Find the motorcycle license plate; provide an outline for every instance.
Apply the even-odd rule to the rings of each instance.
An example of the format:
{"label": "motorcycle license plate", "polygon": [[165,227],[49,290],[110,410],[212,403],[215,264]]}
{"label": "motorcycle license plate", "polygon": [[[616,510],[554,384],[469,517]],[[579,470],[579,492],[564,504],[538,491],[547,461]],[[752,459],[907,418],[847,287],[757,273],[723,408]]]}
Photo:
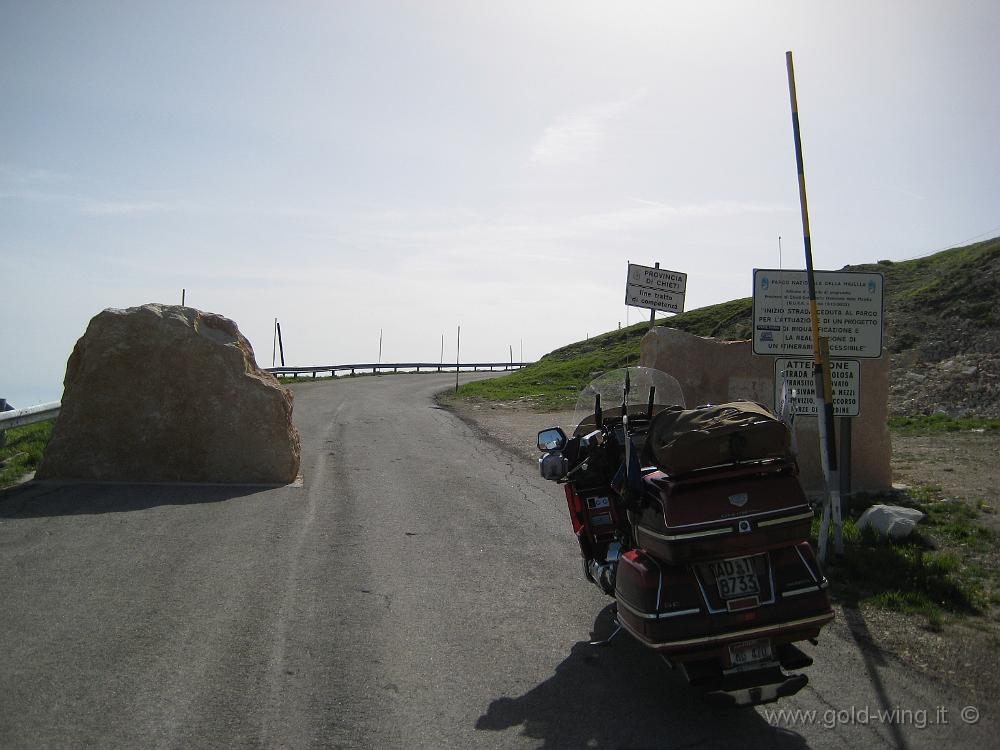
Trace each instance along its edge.
{"label": "motorcycle license plate", "polygon": [[757,577],[754,571],[753,557],[742,557],[710,563],[708,565],[714,576],[721,598],[726,599],[755,595],[760,593]]}
{"label": "motorcycle license plate", "polygon": [[729,649],[732,665],[735,667],[762,661],[770,660],[772,656],[771,644],[769,639],[763,638],[731,644]]}

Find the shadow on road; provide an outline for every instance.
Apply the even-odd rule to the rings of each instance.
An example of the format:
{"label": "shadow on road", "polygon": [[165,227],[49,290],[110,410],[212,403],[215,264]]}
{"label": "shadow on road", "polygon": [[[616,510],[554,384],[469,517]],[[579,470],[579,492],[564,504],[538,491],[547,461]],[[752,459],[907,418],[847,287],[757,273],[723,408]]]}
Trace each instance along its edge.
{"label": "shadow on road", "polygon": [[[875,643],[862,613],[857,607],[844,605],[842,611],[850,632],[864,660],[867,674],[883,711],[890,714],[900,705],[892,700],[878,668],[886,668],[886,663],[882,652]],[[892,736],[896,748],[907,750],[909,745],[900,726],[894,722],[888,722],[888,730]]]}
{"label": "shadow on road", "polygon": [[[713,706],[688,686],[682,675],[669,669],[660,659],[623,632],[610,647],[596,648],[583,641],[575,644],[566,659],[557,667],[554,675],[522,696],[497,698],[476,722],[477,731],[502,731],[520,725],[522,735],[543,741],[542,748],[720,748],[804,748],[808,745],[799,734],[768,724],[754,709]],[[597,617],[592,638],[602,637],[611,631],[612,604]]]}
{"label": "shadow on road", "polygon": [[19,519],[112,513],[139,511],[166,505],[183,505],[221,502],[275,489],[269,486],[253,485],[185,485],[119,484],[31,482],[0,491],[0,519]]}

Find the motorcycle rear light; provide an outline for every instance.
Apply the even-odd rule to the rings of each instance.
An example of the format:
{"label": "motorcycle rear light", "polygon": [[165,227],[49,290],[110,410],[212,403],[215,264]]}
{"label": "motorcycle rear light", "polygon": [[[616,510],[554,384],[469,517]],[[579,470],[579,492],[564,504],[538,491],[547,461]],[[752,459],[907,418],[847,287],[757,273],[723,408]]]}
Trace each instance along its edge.
{"label": "motorcycle rear light", "polygon": [[564,488],[574,533],[579,534],[584,525],[584,505],[582,499],[574,491],[570,484],[565,484]]}
{"label": "motorcycle rear light", "polygon": [[621,556],[628,564],[618,566],[618,575],[628,577],[633,586],[643,589],[656,590],[660,584],[660,574],[659,567],[653,559],[639,550],[629,550]]}

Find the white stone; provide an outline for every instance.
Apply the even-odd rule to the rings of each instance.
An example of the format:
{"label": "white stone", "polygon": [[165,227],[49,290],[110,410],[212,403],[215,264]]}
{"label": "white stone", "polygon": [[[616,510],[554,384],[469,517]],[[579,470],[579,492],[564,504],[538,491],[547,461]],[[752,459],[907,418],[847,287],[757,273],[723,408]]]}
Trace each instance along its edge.
{"label": "white stone", "polygon": [[907,537],[925,516],[923,512],[912,508],[884,505],[874,505],[864,511],[856,524],[859,529],[871,525],[879,534],[895,539],[901,539]]}

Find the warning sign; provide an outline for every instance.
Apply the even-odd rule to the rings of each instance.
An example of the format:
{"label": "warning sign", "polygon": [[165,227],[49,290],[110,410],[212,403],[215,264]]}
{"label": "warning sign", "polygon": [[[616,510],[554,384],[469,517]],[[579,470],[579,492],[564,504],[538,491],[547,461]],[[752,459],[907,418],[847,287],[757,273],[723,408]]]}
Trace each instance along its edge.
{"label": "warning sign", "polygon": [[[789,358],[776,358],[775,363],[775,404],[781,403],[782,385],[784,379],[790,392],[794,389],[795,393],[793,400],[794,413],[799,416],[816,416],[818,412],[815,400],[814,360],[810,358],[793,359]],[[860,360],[834,360],[829,363],[832,384],[833,406],[834,416],[855,417],[860,414]]]}
{"label": "warning sign", "polygon": [[[815,276],[820,335],[829,338],[831,357],[879,358],[882,354],[883,324],[883,274],[877,273],[815,271]],[[813,348],[807,276],[805,271],[755,269],[753,303],[753,354],[812,357]]]}

